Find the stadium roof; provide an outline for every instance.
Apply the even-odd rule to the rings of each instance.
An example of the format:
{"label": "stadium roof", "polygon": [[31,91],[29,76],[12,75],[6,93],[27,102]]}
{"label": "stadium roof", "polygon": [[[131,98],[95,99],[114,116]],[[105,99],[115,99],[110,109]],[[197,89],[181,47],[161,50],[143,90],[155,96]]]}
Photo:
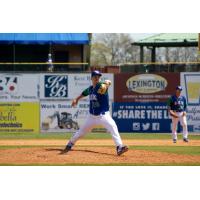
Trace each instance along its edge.
{"label": "stadium roof", "polygon": [[163,33],[155,35],[148,37],[137,42],[132,43],[132,45],[139,46],[140,46],[140,62],[143,62],[144,58],[144,52],[143,48],[146,47],[150,49],[151,49],[151,61],[154,62],[156,61],[156,47],[197,47],[198,45],[198,33]]}
{"label": "stadium roof", "polygon": [[145,46],[150,47],[148,46],[155,47],[177,47],[198,46],[198,33],[162,33],[160,34],[154,35],[150,37],[148,37],[137,42],[132,43],[132,45],[141,46]]}
{"label": "stadium roof", "polygon": [[88,33],[0,33],[0,43],[7,44],[88,44],[89,42],[89,38]]}

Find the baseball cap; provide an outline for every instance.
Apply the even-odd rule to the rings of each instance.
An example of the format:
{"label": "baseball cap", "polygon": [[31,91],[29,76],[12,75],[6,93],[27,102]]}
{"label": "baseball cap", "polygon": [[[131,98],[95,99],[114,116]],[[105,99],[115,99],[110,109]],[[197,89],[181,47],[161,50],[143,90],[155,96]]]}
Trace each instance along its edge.
{"label": "baseball cap", "polygon": [[177,90],[178,90],[182,91],[182,87],[181,86],[177,86],[176,89]]}
{"label": "baseball cap", "polygon": [[102,74],[97,70],[93,71],[92,70],[91,77],[96,76],[102,76]]}

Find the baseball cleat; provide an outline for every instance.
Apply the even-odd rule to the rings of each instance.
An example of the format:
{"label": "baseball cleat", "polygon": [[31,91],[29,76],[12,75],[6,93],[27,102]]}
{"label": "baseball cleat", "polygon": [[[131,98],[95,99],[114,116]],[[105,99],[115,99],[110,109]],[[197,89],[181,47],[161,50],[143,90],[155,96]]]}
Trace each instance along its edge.
{"label": "baseball cleat", "polygon": [[177,143],[177,139],[173,139],[173,143]]}
{"label": "baseball cleat", "polygon": [[64,150],[61,150],[63,151],[59,154],[64,154],[68,152],[72,149],[73,144],[69,142],[66,146]]}
{"label": "baseball cleat", "polygon": [[117,155],[119,156],[128,151],[128,147],[126,146],[121,146],[123,147],[117,146]]}
{"label": "baseball cleat", "polygon": [[188,138],[183,138],[184,143],[185,142],[189,142]]}

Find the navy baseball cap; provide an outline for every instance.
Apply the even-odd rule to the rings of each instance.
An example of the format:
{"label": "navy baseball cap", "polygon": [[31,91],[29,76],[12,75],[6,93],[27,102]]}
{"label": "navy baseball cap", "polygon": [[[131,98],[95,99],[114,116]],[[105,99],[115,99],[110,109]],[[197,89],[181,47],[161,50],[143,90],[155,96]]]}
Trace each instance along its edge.
{"label": "navy baseball cap", "polygon": [[177,86],[176,89],[177,90],[178,90],[182,91],[182,87],[181,86]]}
{"label": "navy baseball cap", "polygon": [[92,70],[91,77],[96,76],[102,76],[102,74],[97,70],[93,71]]}

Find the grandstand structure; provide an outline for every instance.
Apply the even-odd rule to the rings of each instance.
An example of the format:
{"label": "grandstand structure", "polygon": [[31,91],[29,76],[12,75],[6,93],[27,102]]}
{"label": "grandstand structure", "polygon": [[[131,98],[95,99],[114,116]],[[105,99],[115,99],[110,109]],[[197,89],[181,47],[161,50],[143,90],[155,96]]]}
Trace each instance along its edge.
{"label": "grandstand structure", "polygon": [[162,47],[198,47],[198,33],[162,33],[160,34],[154,35],[150,37],[148,37],[137,42],[132,43],[132,45],[139,46],[140,48],[140,61],[141,63],[144,62],[144,47],[146,47],[151,50],[151,63],[156,62],[156,49]]}
{"label": "grandstand structure", "polygon": [[[162,47],[167,48],[174,47],[178,48],[185,47],[185,48],[196,47],[197,49],[196,55],[197,53],[198,55],[198,47],[199,37],[198,33],[160,33],[162,34],[157,34],[150,37],[148,37],[139,41],[132,43],[132,45],[139,46],[140,48],[140,62],[136,63],[131,63],[125,64],[118,66],[120,67],[119,71],[122,72],[148,73],[159,72],[182,72],[189,71],[191,72],[196,71],[200,71],[200,61],[198,60],[191,62],[182,61],[180,62],[157,62],[156,59],[156,49]],[[144,60],[144,48],[148,48],[151,52],[151,62],[145,63]]]}
{"label": "grandstand structure", "polygon": [[[90,59],[90,48],[91,34],[87,33],[0,33],[0,71],[40,71],[45,71],[45,72],[49,70],[49,65],[51,65],[51,71],[84,71],[88,68]],[[49,63],[49,55],[51,58],[51,63]]]}

